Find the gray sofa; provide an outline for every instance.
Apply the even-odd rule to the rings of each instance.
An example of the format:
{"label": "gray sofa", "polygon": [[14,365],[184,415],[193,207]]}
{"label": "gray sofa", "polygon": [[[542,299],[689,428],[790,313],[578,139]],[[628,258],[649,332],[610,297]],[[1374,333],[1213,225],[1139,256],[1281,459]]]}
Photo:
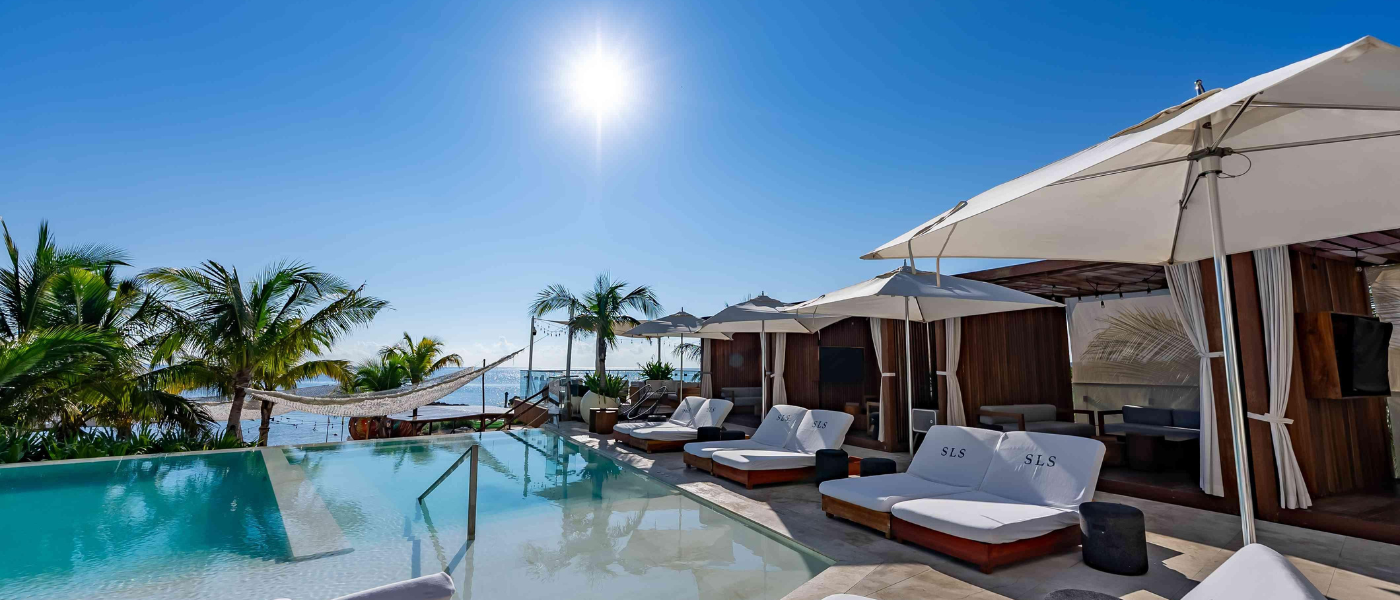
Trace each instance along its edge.
{"label": "gray sofa", "polygon": [[[1200,439],[1200,411],[1185,409],[1171,409],[1126,405],[1121,410],[1101,411],[1099,417],[1104,435],[1125,435],[1129,433],[1145,435],[1160,435],[1173,440]],[[1122,422],[1108,423],[1106,418],[1111,415],[1121,415]]]}
{"label": "gray sofa", "polygon": [[754,387],[725,387],[720,389],[720,397],[733,403],[735,411],[751,411],[757,415],[762,401],[762,387]]}
{"label": "gray sofa", "polygon": [[[1001,431],[1025,431],[1041,433],[1049,433],[1082,437],[1093,437],[1097,432],[1097,417],[1093,411],[1076,409],[1072,410],[1059,409],[1052,404],[1019,404],[1017,405],[994,405],[981,407],[977,416],[980,427]],[[1089,423],[1075,422],[1075,415],[1084,414],[1089,418]]]}

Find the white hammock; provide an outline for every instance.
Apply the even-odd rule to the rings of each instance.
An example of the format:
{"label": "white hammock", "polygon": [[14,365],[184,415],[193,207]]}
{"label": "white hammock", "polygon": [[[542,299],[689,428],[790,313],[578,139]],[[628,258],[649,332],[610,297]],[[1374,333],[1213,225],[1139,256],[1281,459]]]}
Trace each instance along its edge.
{"label": "white hammock", "polygon": [[[439,400],[481,376],[486,372],[512,358],[523,350],[517,350],[483,367],[467,369],[427,380],[417,385],[388,391],[344,394],[337,385],[298,388],[294,391],[279,391],[248,389],[240,420],[255,420],[260,418],[261,402],[272,403],[272,415],[276,416],[296,411],[336,417],[357,417],[380,416],[412,410]],[[198,403],[214,421],[228,421],[232,400],[221,396],[217,401]]]}

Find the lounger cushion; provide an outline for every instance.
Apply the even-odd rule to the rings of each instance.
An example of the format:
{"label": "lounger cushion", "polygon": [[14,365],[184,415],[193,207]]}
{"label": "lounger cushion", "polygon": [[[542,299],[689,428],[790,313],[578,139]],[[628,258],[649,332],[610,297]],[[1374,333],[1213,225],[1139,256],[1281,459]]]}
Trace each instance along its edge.
{"label": "lounger cushion", "polygon": [[449,600],[455,595],[455,586],[451,577],[444,572],[394,583],[343,596],[335,600]]}
{"label": "lounger cushion", "polygon": [[722,399],[707,399],[698,408],[693,418],[693,428],[719,426],[723,423],[733,406],[732,402]]}
{"label": "lounger cushion", "polygon": [[728,440],[721,441],[693,442],[684,446],[684,452],[702,458],[712,458],[713,454],[720,451],[733,450],[746,450],[781,449],[757,442],[752,439]]}
{"label": "lounger cushion", "polygon": [[720,451],[713,454],[711,458],[715,463],[742,470],[751,471],[790,469],[809,467],[815,467],[815,455],[783,449],[735,450]]}
{"label": "lounger cushion", "polygon": [[633,431],[644,428],[655,427],[661,424],[661,423],[643,421],[630,421],[628,422],[619,423],[614,426],[614,431],[629,435]]}
{"label": "lounger cushion", "polygon": [[1003,434],[993,430],[942,425],[931,427],[906,472],[929,481],[963,488],[975,490],[983,479],[994,456]]}
{"label": "lounger cushion", "polygon": [[1250,544],[1236,552],[1190,592],[1182,600],[1325,600],[1323,594],[1287,559],[1275,551],[1260,544]]}
{"label": "lounger cushion", "polygon": [[1104,444],[1093,439],[1044,433],[1010,432],[1005,434],[997,448],[997,458],[993,460],[979,489],[983,492],[1018,502],[1064,509],[1077,509],[1078,505],[1092,499],[1105,450]]}
{"label": "lounger cushion", "polygon": [[668,422],[679,426],[690,427],[694,427],[694,420],[695,414],[707,399],[699,397],[685,397],[679,404],[668,420]]}
{"label": "lounger cushion", "polygon": [[771,408],[751,438],[752,440],[771,446],[781,447],[787,444],[808,410],[801,407],[789,405],[779,405]]}
{"label": "lounger cushion", "polygon": [[1078,511],[1024,503],[980,491],[975,491],[947,496],[906,501],[893,505],[891,512],[894,517],[925,528],[961,538],[993,544],[1007,543],[1032,538],[1079,523]]}
{"label": "lounger cushion", "polygon": [[697,439],[698,431],[694,428],[684,427],[669,423],[664,423],[653,427],[633,430],[630,434],[632,438],[656,441],[685,441]]}
{"label": "lounger cushion", "polygon": [[820,484],[819,489],[821,494],[875,511],[890,512],[891,507],[898,503],[910,500],[955,494],[970,491],[969,487],[951,485],[935,482],[907,473],[896,473],[876,476],[830,480]]}
{"label": "lounger cushion", "polygon": [[843,412],[823,410],[809,410],[804,415],[793,435],[784,446],[788,450],[801,453],[812,454],[821,449],[836,449],[842,446],[846,434],[854,419],[852,415]]}

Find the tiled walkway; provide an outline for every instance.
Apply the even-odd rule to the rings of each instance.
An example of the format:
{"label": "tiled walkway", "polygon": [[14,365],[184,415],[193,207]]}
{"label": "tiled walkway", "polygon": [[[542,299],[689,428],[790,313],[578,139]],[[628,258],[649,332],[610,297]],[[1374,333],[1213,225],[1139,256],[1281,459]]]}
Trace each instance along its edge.
{"label": "tiled walkway", "polygon": [[[973,567],[916,546],[892,542],[874,531],[841,520],[825,518],[815,485],[803,484],[768,486],[752,490],[685,467],[679,453],[648,455],[586,432],[579,422],[564,423],[562,432],[574,439],[803,543],[839,562],[788,596],[789,600],[819,599],[833,593],[852,593],[885,600],[1001,599],[1040,600],[1050,591],[1066,588],[1088,589],[1136,600],[1180,598],[1240,547],[1238,520],[1233,516],[1102,493],[1095,499],[1130,504],[1146,512],[1151,569],[1141,577],[1115,576],[1084,566],[1077,550],[1001,568],[991,575],[982,574]],[[1391,545],[1260,521],[1257,526],[1261,542],[1288,556],[1325,595],[1336,600],[1400,599],[1400,546]],[[860,456],[882,454],[857,449],[851,452]]]}

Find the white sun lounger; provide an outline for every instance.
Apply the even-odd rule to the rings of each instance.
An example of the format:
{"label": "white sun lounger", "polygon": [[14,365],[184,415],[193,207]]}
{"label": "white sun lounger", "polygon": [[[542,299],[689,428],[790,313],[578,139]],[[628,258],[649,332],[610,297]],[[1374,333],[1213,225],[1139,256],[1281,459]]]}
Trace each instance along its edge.
{"label": "white sun lounger", "polygon": [[685,444],[696,440],[699,427],[716,427],[721,425],[733,407],[732,402],[722,399],[705,399],[697,397],[691,397],[684,400],[687,405],[694,407],[689,422],[684,422],[674,419],[648,427],[632,429],[628,434],[630,445],[648,452],[656,452],[681,449]]}
{"label": "white sun lounger", "polygon": [[824,482],[819,486],[823,509],[829,517],[839,517],[874,528],[892,538],[891,507],[905,501],[975,491],[981,484],[1004,436],[1001,432],[986,429],[949,426],[936,426],[931,428],[906,472],[868,477],[837,479]]}
{"label": "white sun lounger", "polygon": [[688,466],[712,472],[712,455],[716,452],[730,450],[758,450],[768,448],[780,448],[785,445],[808,410],[801,407],[790,405],[773,406],[750,439],[732,440],[721,440],[689,443],[684,446],[684,462]]}
{"label": "white sun lounger", "polygon": [[684,398],[668,418],[664,421],[657,422],[649,421],[632,421],[619,423],[614,426],[614,438],[630,436],[631,431],[659,426],[660,424],[672,423],[683,426],[692,426],[695,412],[700,409],[706,399],[701,397],[692,396]]}
{"label": "white sun lounger", "polygon": [[906,540],[978,565],[986,573],[999,566],[1078,544],[1080,536],[1078,505],[1092,499],[1105,450],[1103,444],[1093,439],[1043,433],[1009,432],[1004,435],[978,489],[945,496],[905,501],[892,505],[892,531],[896,540]]}
{"label": "white sun lounger", "polygon": [[334,600],[451,600],[455,592],[455,586],[451,577],[445,573],[434,574],[389,584],[339,597]]}
{"label": "white sun lounger", "polygon": [[759,484],[794,481],[808,478],[815,473],[815,455],[818,450],[840,448],[855,417],[843,412],[820,410],[810,410],[804,414],[796,429],[782,447],[768,447],[757,449],[727,450],[715,452],[712,456],[714,474],[742,483],[749,488]]}

